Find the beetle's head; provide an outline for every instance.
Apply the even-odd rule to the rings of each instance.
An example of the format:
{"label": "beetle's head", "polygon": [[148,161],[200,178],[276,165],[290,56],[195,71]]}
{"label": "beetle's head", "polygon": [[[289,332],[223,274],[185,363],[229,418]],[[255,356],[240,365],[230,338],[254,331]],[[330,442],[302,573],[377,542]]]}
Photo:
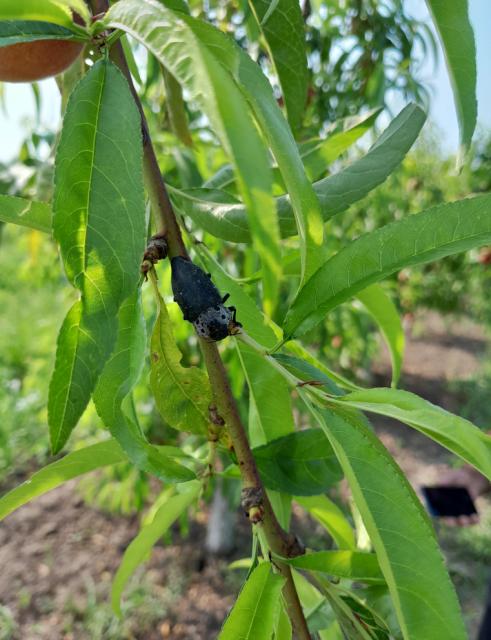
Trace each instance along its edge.
{"label": "beetle's head", "polygon": [[193,323],[199,336],[211,341],[219,341],[230,335],[235,335],[238,331],[241,325],[235,321],[235,309],[232,307],[226,307],[222,304],[210,308],[200,314],[194,323]]}

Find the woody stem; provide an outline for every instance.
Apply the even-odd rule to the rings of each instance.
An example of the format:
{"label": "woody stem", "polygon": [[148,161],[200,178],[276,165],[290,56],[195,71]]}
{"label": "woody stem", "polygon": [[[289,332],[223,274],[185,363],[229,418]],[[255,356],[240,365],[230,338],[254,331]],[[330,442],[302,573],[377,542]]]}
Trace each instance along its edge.
{"label": "woody stem", "polygon": [[[243,497],[254,503],[248,510],[252,521],[263,530],[268,544],[272,552],[280,556],[287,557],[297,555],[302,552],[294,537],[283,530],[275,515],[259,475],[257,468],[228,378],[216,344],[199,339],[219,415],[224,419],[237,458],[243,485]],[[157,218],[161,233],[166,237],[170,258],[178,255],[189,258],[182,237],[178,221],[174,211],[159,167],[140,99],[134,87],[128,65],[120,42],[116,42],[111,48],[110,57],[125,75],[141,116],[144,156],[144,176],[153,211]],[[311,639],[289,565],[278,561],[274,562],[286,580],[283,594],[296,637],[302,640]],[[91,0],[94,13],[104,12],[108,10],[108,0]]]}

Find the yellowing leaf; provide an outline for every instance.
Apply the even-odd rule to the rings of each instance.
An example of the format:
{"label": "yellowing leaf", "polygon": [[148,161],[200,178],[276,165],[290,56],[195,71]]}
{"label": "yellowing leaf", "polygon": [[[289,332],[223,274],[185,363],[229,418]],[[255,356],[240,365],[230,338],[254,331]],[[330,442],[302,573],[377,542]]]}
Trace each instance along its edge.
{"label": "yellowing leaf", "polygon": [[159,312],[151,340],[151,366],[150,385],[159,411],[163,419],[172,427],[179,430],[207,434],[209,422],[209,407],[212,397],[209,381],[205,372],[197,367],[186,368],[181,365],[182,355],[175,342],[169,316],[164,302],[159,295]]}

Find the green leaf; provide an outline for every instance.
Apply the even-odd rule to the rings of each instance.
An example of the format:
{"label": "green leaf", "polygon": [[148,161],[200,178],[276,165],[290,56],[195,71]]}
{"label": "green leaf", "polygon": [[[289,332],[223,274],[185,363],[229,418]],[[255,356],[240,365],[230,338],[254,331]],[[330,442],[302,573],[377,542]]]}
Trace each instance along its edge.
{"label": "green leaf", "polygon": [[106,364],[97,384],[93,398],[96,410],[105,425],[137,468],[154,475],[167,482],[185,482],[195,478],[195,474],[189,469],[178,463],[172,456],[166,455],[157,448],[149,444],[137,424],[122,409],[122,403],[139,379],[146,354],[146,328],[141,306],[140,291],[138,290],[127,299],[120,308],[118,336],[114,352]]}
{"label": "green leaf", "polygon": [[170,319],[164,302],[159,294],[159,313],[156,321],[151,340],[151,363],[150,384],[157,408],[163,419],[173,428],[194,433],[207,434],[209,421],[209,409],[212,399],[212,395],[208,377],[204,371],[196,367],[185,368],[180,363],[182,356],[175,342]]}
{"label": "green leaf", "polygon": [[378,325],[383,335],[389,349],[392,366],[392,386],[396,387],[400,377],[405,345],[405,336],[400,316],[395,305],[391,299],[379,285],[372,285],[357,294],[358,300],[362,303]]}
{"label": "green leaf", "polygon": [[327,261],[310,279],[299,293],[287,314],[284,325],[285,338],[301,335],[312,328],[325,317],[326,313],[368,286],[407,266],[425,263],[476,247],[491,243],[491,196],[488,194],[434,207],[423,212],[392,223],[365,235],[352,242]]}
{"label": "green leaf", "polygon": [[[277,343],[281,331],[277,325],[262,314],[253,300],[246,294],[241,285],[228,275],[207,249],[199,244],[196,248],[207,271],[211,273],[213,280],[220,290],[230,294],[229,302],[239,310],[239,319],[248,335],[267,349],[273,348]],[[343,388],[354,390],[360,388],[342,376],[331,370],[321,363],[298,342],[292,340],[286,347],[298,357],[277,354],[273,355],[286,369],[302,379],[319,379],[325,382],[331,393],[336,393],[336,383]]]}
{"label": "green leaf", "polygon": [[300,145],[301,156],[308,176],[313,181],[317,180],[321,175],[325,174],[328,167],[368,131],[371,129],[375,121],[382,110],[381,108],[376,108],[356,117],[351,117],[344,119],[331,135],[329,133],[325,139],[316,139],[305,142]]}
{"label": "green leaf", "polygon": [[0,7],[0,21],[7,20],[45,21],[68,27],[74,27],[71,11],[72,8],[87,20],[89,13],[87,7],[82,0],[43,0],[43,3],[38,0],[22,0],[22,3],[15,0],[2,0]]}
{"label": "green leaf", "polygon": [[361,514],[377,555],[380,566],[390,590],[404,638],[410,640],[464,640],[466,635],[454,589],[446,570],[430,521],[412,488],[390,455],[372,432],[351,416],[327,411],[319,412],[310,407],[333,447],[351,488],[355,502]]}
{"label": "green leaf", "polygon": [[[85,295],[98,295],[118,307],[127,296],[134,291],[140,276],[139,268],[146,241],[146,227],[143,189],[141,123],[139,114],[126,80],[116,66],[107,60],[97,61],[76,87],[68,103],[56,158],[53,227],[55,239],[59,242],[68,279]],[[116,110],[119,117],[113,117]]]}
{"label": "green leaf", "polygon": [[60,332],[55,368],[50,387],[48,410],[52,448],[55,453],[62,448],[86,406],[104,365],[113,350],[117,333],[117,316],[120,305],[136,288],[140,275],[139,268],[146,241],[146,227],[143,191],[141,126],[140,117],[127,83],[117,68],[110,61],[102,60],[94,65],[76,87],[68,102],[56,158],[53,227],[55,239],[59,242],[66,273],[71,283],[81,291],[81,299],[70,310]]}
{"label": "green leaf", "polygon": [[51,223],[52,214],[50,205],[45,203],[12,196],[0,195],[0,221],[10,223],[12,223],[50,233],[52,224]]}
{"label": "green leaf", "polygon": [[309,553],[293,558],[284,561],[297,568],[312,571],[326,573],[341,578],[345,578],[356,581],[367,582],[384,582],[384,578],[375,554],[365,553],[347,550],[341,550],[339,551],[322,551]]}
{"label": "green leaf", "polygon": [[[233,77],[253,110],[258,123],[271,148],[289,193],[289,202],[292,224],[295,230],[291,234],[298,233],[301,240],[302,278],[306,278],[317,269],[323,259],[323,228],[318,200],[307,176],[295,141],[272,92],[271,86],[259,67],[234,41],[219,30],[201,20],[190,18],[186,21],[196,35],[215,57],[215,63],[223,65]],[[247,218],[243,209],[244,220],[247,228]]]}
{"label": "green leaf", "polygon": [[340,399],[341,403],[358,409],[392,417],[415,428],[442,445],[472,465],[491,481],[491,438],[467,420],[452,414],[412,393],[406,391],[384,388],[375,388],[352,392]]}
{"label": "green leaf", "polygon": [[113,580],[111,595],[112,607],[117,616],[121,616],[121,607],[120,602],[123,591],[129,579],[139,565],[146,560],[148,554],[156,543],[179,517],[196,499],[199,493],[201,486],[200,482],[194,481],[186,485],[183,493],[170,497],[157,511],[152,521],[143,527],[127,548],[123,556],[121,563]]}
{"label": "green leaf", "polygon": [[344,392],[337,386],[332,377],[305,360],[294,356],[279,353],[275,353],[271,356],[284,367],[288,372],[305,382],[313,382],[317,384],[322,384],[328,392],[334,395],[343,395]]}
{"label": "green leaf", "polygon": [[312,585],[302,574],[294,569],[292,569],[292,574],[295,586],[301,602],[303,611],[311,633],[315,633],[321,629],[326,628],[332,621],[334,617],[331,609],[327,603],[326,599],[317,588]]}
{"label": "green leaf", "polygon": [[280,593],[285,580],[281,575],[273,573],[271,563],[263,562],[256,567],[243,587],[234,606],[226,620],[219,635],[217,640],[270,640],[273,632],[277,610],[280,604]]}
{"label": "green leaf", "polygon": [[249,0],[249,4],[255,15],[267,45],[280,82],[289,123],[293,131],[300,127],[305,111],[309,78],[305,42],[305,26],[299,2],[295,0],[279,0],[272,11],[270,0]]}
{"label": "green leaf", "polygon": [[[285,356],[278,358],[279,354],[275,354],[274,357],[282,362],[283,365],[294,373],[295,368],[297,372],[295,375],[303,379],[313,375],[313,379],[325,380],[325,378],[331,379],[334,384],[344,389],[356,390],[360,387],[343,376],[327,367],[314,356],[298,341],[291,341],[285,347],[295,356]],[[330,392],[336,394],[336,391]]]}
{"label": "green leaf", "polygon": [[[376,108],[359,116],[346,118],[342,120],[326,138],[316,138],[300,143],[298,147],[305,171],[310,181],[314,181],[324,174],[330,165],[355,142],[371,129],[376,119],[381,112],[381,108]],[[220,190],[233,184],[235,179],[231,165],[227,164],[221,167],[214,175],[203,183],[202,187],[208,190],[215,189]],[[274,182],[283,185],[284,190],[286,190],[276,162],[273,166]]]}
{"label": "green leaf", "polygon": [[62,449],[86,406],[106,361],[111,355],[117,331],[117,317],[107,317],[102,308],[94,311],[82,301],[77,301],[70,309],[63,323],[58,336],[55,365],[49,387],[48,416],[52,453],[56,454]]}
{"label": "green leaf", "polygon": [[292,627],[285,604],[282,600],[281,606],[276,625],[274,631],[274,640],[292,640]]}
{"label": "green leaf", "polygon": [[246,344],[237,344],[240,359],[249,389],[249,404],[254,406],[256,427],[252,433],[250,429],[251,446],[261,445],[294,431],[290,391],[283,377],[263,356]]}
{"label": "green leaf", "polygon": [[317,495],[324,492],[342,478],[342,473],[331,447],[320,429],[308,429],[287,435],[271,441],[264,445],[252,449],[262,480],[267,488],[300,496]]}
{"label": "green leaf", "polygon": [[276,303],[281,272],[280,240],[277,217],[271,192],[272,179],[267,152],[251,117],[246,101],[233,79],[195,35],[190,25],[193,19],[182,13],[170,10],[155,0],[122,0],[111,7],[105,18],[106,25],[124,30],[140,42],[165,66],[208,117],[226,152],[230,155],[237,173],[239,190],[246,205],[249,223],[253,232],[254,244],[267,274],[263,281],[265,305],[268,312],[272,312]]}
{"label": "green leaf", "polygon": [[293,499],[310,513],[309,514],[323,526],[330,534],[340,549],[356,550],[356,545],[355,535],[352,527],[339,507],[331,500],[326,496],[298,497],[297,496]]}
{"label": "green leaf", "polygon": [[[418,135],[425,121],[425,114],[418,106],[411,104],[402,110],[364,157],[354,162],[350,166],[336,174],[314,183],[313,188],[319,200],[322,218],[326,221],[364,197],[368,193],[380,184],[395,170],[411,147]],[[224,191],[218,198],[216,190],[206,199],[182,190],[172,189],[170,194],[175,205],[181,212],[191,217],[196,224],[217,237],[233,242],[251,242],[251,235],[244,206]],[[276,199],[281,236],[288,237],[298,233],[292,210],[292,204],[289,196],[281,196]],[[287,184],[290,194],[293,194],[291,186]]]}
{"label": "green leaf", "polygon": [[71,479],[99,468],[127,461],[126,456],[116,441],[111,439],[73,452],[46,466],[32,475],[29,479],[0,498],[0,520],[1,520],[20,507],[33,499],[50,491]]}
{"label": "green leaf", "polygon": [[173,132],[180,141],[187,146],[192,146],[193,143],[189,129],[184,100],[183,101],[182,90],[180,85],[175,78],[167,69],[163,68],[163,76],[165,85],[166,101],[166,106],[169,118],[170,125]]}
{"label": "green leaf", "polygon": [[77,40],[84,41],[83,37],[68,28],[55,24],[39,21],[13,20],[0,21],[0,48],[23,42],[30,42],[38,40],[49,40],[53,39],[60,40]]}
{"label": "green leaf", "polygon": [[468,17],[468,0],[455,0],[451,3],[441,0],[426,0],[441,41],[453,90],[459,124],[462,152],[468,151],[475,128],[477,116],[476,81],[476,49],[473,29]]}

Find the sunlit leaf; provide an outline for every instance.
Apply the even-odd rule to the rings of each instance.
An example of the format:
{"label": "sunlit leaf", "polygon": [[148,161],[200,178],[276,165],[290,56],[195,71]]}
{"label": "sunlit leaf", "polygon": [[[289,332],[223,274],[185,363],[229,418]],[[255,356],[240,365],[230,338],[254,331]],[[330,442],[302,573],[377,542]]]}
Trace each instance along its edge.
{"label": "sunlit leaf", "polygon": [[308,277],[321,263],[323,255],[323,229],[318,200],[307,176],[296,144],[289,127],[276,101],[269,83],[260,68],[234,40],[204,21],[188,18],[187,23],[193,32],[214,56],[216,64],[222,64],[236,81],[253,111],[259,125],[270,146],[291,199],[290,213],[293,225],[301,240],[302,278]]}
{"label": "sunlit leaf", "polygon": [[117,332],[117,314],[122,301],[135,290],[140,276],[139,268],[145,245],[146,227],[143,192],[141,124],[140,117],[127,83],[118,69],[110,61],[102,60],[94,65],[76,87],[68,103],[56,157],[53,226],[54,236],[59,243],[66,273],[71,283],[80,290],[81,300],[72,307],[60,332],[55,368],[50,387],[48,410],[52,446],[54,453],[61,449],[86,406],[102,369],[114,348]]}
{"label": "sunlit leaf", "polygon": [[268,0],[249,0],[249,4],[254,12],[266,42],[281,85],[286,110],[291,128],[294,132],[301,124],[305,110],[309,77],[305,44],[305,26],[299,2],[295,0],[283,0],[273,3]]}
{"label": "sunlit leaf", "polygon": [[[366,155],[338,173],[314,183],[314,190],[319,200],[322,216],[325,221],[352,205],[384,181],[402,161],[416,139],[425,121],[425,113],[417,105],[408,105],[392,122]],[[176,207],[185,214],[191,217],[196,224],[217,237],[233,242],[251,242],[251,235],[244,206],[225,192],[213,192],[205,199],[202,191],[198,193],[171,188],[170,193]],[[281,196],[276,200],[281,236],[286,237],[295,235],[297,231],[289,196]]]}
{"label": "sunlit leaf", "polygon": [[44,467],[35,473],[27,480],[0,498],[0,520],[4,518],[17,509],[35,498],[56,488],[71,479],[99,468],[127,461],[127,457],[115,440],[108,440],[70,453],[58,460]]}
{"label": "sunlit leaf", "polygon": [[476,124],[477,114],[476,83],[476,48],[473,29],[469,20],[467,0],[454,0],[450,3],[443,0],[426,0],[441,41],[452,86],[459,124],[461,142],[464,152],[469,148]]}
{"label": "sunlit leaf", "polygon": [[302,335],[323,319],[328,311],[356,294],[370,285],[407,266],[429,262],[476,247],[491,243],[491,195],[483,195],[447,204],[443,204],[392,223],[365,235],[350,243],[331,258],[314,274],[299,293],[287,314],[284,325],[285,337]]}
{"label": "sunlit leaf", "polygon": [[125,414],[122,408],[123,401],[130,392],[140,376],[146,353],[146,332],[139,290],[124,302],[119,311],[119,320],[118,337],[114,351],[103,370],[94,393],[93,400],[99,416],[126,453],[133,464],[142,470],[153,474],[166,482],[180,482],[192,480],[196,476],[193,472],[176,461],[173,456],[166,455],[156,447],[149,444],[139,427],[129,415]]}
{"label": "sunlit leaf", "polygon": [[392,365],[392,386],[397,386],[400,376],[404,352],[405,342],[405,337],[401,319],[396,307],[391,299],[379,285],[373,285],[357,293],[357,298],[365,307],[376,322],[380,329],[388,346]]}
{"label": "sunlit leaf", "polygon": [[319,522],[330,534],[340,549],[356,550],[356,544],[354,532],[352,527],[339,507],[330,499],[326,496],[320,495],[309,497],[295,497],[295,501],[307,510],[313,518]]}
{"label": "sunlit leaf", "polygon": [[491,480],[491,437],[465,419],[450,413],[439,407],[407,391],[384,388],[374,388],[355,391],[340,399],[343,404],[346,399],[346,405],[359,409],[389,416],[409,425],[430,437],[475,467],[484,475]]}
{"label": "sunlit leaf", "polygon": [[380,566],[390,590],[404,638],[408,640],[440,640],[443,636],[449,640],[463,640],[467,637],[461,617],[455,592],[446,570],[430,521],[409,483],[394,461],[374,434],[351,416],[327,411],[318,412],[309,405],[312,412],[325,432],[336,453],[352,491],[355,502],[361,514],[377,555]]}
{"label": "sunlit leaf", "polygon": [[285,580],[281,575],[275,574],[271,563],[263,562],[256,567],[243,587],[235,604],[225,622],[217,640],[271,640],[275,622],[275,615],[280,604],[279,600],[281,589]]}
{"label": "sunlit leaf", "polygon": [[0,21],[0,48],[23,42],[30,42],[40,40],[83,40],[84,37],[65,27],[47,22],[37,21],[9,20]]}
{"label": "sunlit leaf", "polygon": [[326,491],[342,478],[342,473],[331,447],[320,429],[309,429],[296,432],[271,441],[264,445],[253,449],[254,456],[263,481],[268,488],[300,496],[316,495]]}
{"label": "sunlit leaf", "polygon": [[89,15],[88,9],[83,0],[44,0],[41,2],[38,0],[22,0],[22,2],[15,0],[3,0],[0,4],[0,20],[17,20],[44,21],[53,23],[67,27],[73,27],[73,22],[71,9],[75,10],[80,15],[87,19]]}
{"label": "sunlit leaf", "polygon": [[377,558],[375,554],[346,550],[339,551],[323,551],[308,553],[285,561],[299,569],[326,573],[341,578],[347,578],[355,581],[368,582],[384,582],[383,574],[381,572]]}
{"label": "sunlit leaf", "polygon": [[105,19],[107,25],[122,29],[139,41],[164,65],[205,113],[231,159],[237,172],[239,189],[246,206],[249,224],[253,230],[254,244],[265,268],[264,289],[264,302],[269,313],[275,307],[281,273],[280,242],[277,217],[271,192],[272,178],[266,149],[252,119],[247,103],[232,77],[215,59],[208,49],[196,36],[191,26],[192,18],[182,13],[173,11],[155,0],[122,0],[112,6]]}
{"label": "sunlit leaf", "polygon": [[156,543],[179,517],[196,499],[201,487],[200,482],[194,481],[186,485],[183,493],[170,497],[158,510],[150,523],[144,526],[126,549],[112,584],[111,598],[113,610],[117,615],[121,616],[121,597],[124,589],[129,579],[139,565],[146,560],[148,554]]}
{"label": "sunlit leaf", "polygon": [[264,444],[294,431],[290,391],[285,381],[279,372],[260,354],[246,344],[238,344],[238,352],[249,389],[249,402],[254,405],[255,413],[255,423],[254,428],[249,427],[252,446]]}
{"label": "sunlit leaf", "polygon": [[52,214],[50,204],[12,196],[0,195],[0,221],[5,222],[12,223],[50,233],[52,225]]}
{"label": "sunlit leaf", "polygon": [[169,316],[164,302],[159,295],[159,313],[156,321],[151,340],[151,364],[150,385],[159,412],[164,420],[173,428],[194,433],[207,434],[209,422],[209,408],[212,398],[211,390],[208,378],[204,371],[196,367],[183,367],[180,363],[182,356],[175,342]]}

